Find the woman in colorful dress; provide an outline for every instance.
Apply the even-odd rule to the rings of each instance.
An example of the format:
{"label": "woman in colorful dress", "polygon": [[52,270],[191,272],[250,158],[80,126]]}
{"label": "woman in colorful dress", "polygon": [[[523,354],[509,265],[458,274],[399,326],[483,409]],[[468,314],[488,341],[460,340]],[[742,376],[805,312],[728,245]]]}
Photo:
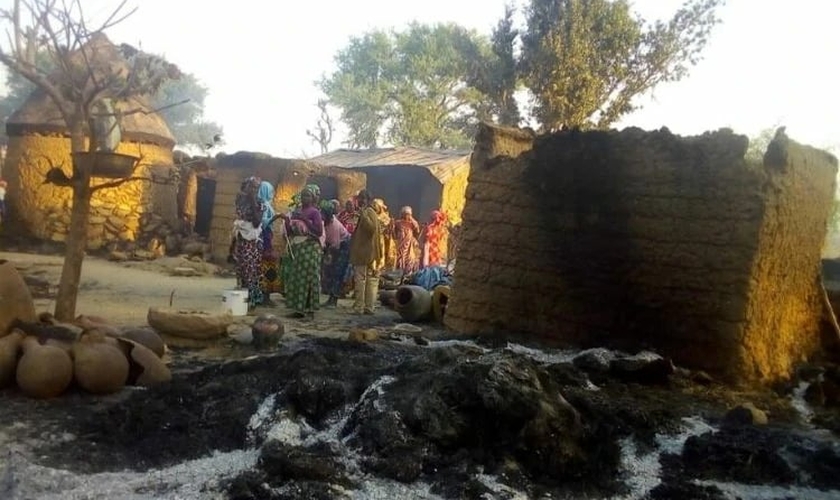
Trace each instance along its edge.
{"label": "woman in colorful dress", "polygon": [[350,241],[351,235],[335,215],[335,206],[324,210],[325,244],[324,284],[325,292],[329,297],[324,307],[336,307],[338,299],[344,296],[344,291],[350,268],[349,257]]}
{"label": "woman in colorful dress", "polygon": [[404,276],[415,272],[419,269],[420,257],[420,251],[419,244],[417,239],[420,235],[420,228],[418,222],[414,219],[412,209],[408,206],[403,206],[400,212],[401,217],[393,222],[392,229],[393,234],[396,244],[396,256],[395,267],[403,272]]}
{"label": "woman in colorful dress", "polygon": [[344,209],[337,214],[338,219],[344,226],[347,231],[352,234],[358,222],[359,215],[359,211],[356,200],[352,199],[348,199],[345,204]]}
{"label": "woman in colorful dress", "polygon": [[261,228],[265,208],[258,198],[258,191],[261,181],[255,177],[249,177],[242,184],[235,201],[236,218],[234,222],[232,256],[235,262],[235,268],[239,287],[247,289],[249,293],[249,307],[252,308],[263,303],[264,295],[260,286],[260,264],[262,260],[262,251]]}
{"label": "woman in colorful dress", "polygon": [[289,260],[288,280],[285,284],[286,304],[293,312],[292,317],[303,317],[313,314],[319,308],[321,263],[322,253],[322,240],[324,236],[324,225],[320,210],[316,206],[316,196],[308,186],[300,194],[301,207],[290,214],[282,214],[287,232],[291,237],[291,254]]}
{"label": "woman in colorful dress", "polygon": [[395,246],[390,215],[389,216],[388,208],[383,199],[379,198],[375,198],[370,203],[371,208],[374,210],[380,223],[380,230],[381,238],[380,243],[383,254],[383,261],[379,264],[379,268],[386,271],[394,269],[396,257]]}
{"label": "woman in colorful dress", "polygon": [[431,216],[431,220],[426,226],[423,232],[423,258],[422,267],[440,266],[445,265],[444,258],[448,242],[448,231],[447,220],[445,214],[438,210],[433,210]]}
{"label": "woman in colorful dress", "polygon": [[274,236],[273,223],[278,218],[273,207],[273,202],[275,191],[271,183],[263,180],[259,187],[257,197],[264,207],[261,229],[262,248],[261,275],[260,286],[264,295],[263,305],[273,306],[275,305],[270,299],[270,293],[281,293],[280,265],[279,258],[274,247]]}

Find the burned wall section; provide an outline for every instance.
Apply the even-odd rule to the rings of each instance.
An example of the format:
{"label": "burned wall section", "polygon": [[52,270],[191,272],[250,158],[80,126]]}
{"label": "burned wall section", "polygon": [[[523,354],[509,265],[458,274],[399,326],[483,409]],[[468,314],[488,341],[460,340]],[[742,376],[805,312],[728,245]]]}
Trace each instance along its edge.
{"label": "burned wall section", "polygon": [[735,383],[770,382],[789,375],[794,363],[818,349],[822,310],[819,293],[820,252],[833,199],[837,160],[826,153],[796,144],[782,135],[773,140],[763,166],[744,161],[747,139],[724,130],[685,139],[664,131],[563,132],[538,137],[523,131],[484,126],[480,130],[472,160],[455,289],[447,315],[447,326],[463,333],[525,332],[576,346],[606,345],[627,349],[653,348],[690,367],[704,369]]}

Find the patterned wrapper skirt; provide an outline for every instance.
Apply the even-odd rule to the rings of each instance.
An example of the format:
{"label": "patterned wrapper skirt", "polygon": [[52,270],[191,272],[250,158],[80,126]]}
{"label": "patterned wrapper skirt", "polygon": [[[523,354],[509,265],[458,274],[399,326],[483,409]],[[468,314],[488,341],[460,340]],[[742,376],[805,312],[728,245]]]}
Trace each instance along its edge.
{"label": "patterned wrapper skirt", "polygon": [[283,292],[280,260],[268,258],[263,257],[261,265],[261,276],[260,287],[265,295],[268,295],[272,293],[279,293]]}
{"label": "patterned wrapper skirt", "polygon": [[319,242],[309,239],[302,242],[292,244],[294,258],[284,259],[288,266],[287,274],[284,284],[287,307],[299,313],[313,312],[319,308],[320,292],[322,250]]}
{"label": "patterned wrapper skirt", "polygon": [[246,240],[238,236],[234,250],[234,256],[236,260],[236,268],[237,280],[240,287],[248,289],[249,293],[249,305],[252,307],[263,303],[263,294],[260,284],[261,271],[260,267],[262,258],[262,244],[260,240]]}
{"label": "patterned wrapper skirt", "polygon": [[345,286],[347,281],[348,275],[352,276],[352,271],[348,273],[350,253],[350,249],[349,240],[341,242],[337,253],[329,264],[325,268],[325,292],[332,297],[340,298],[344,296],[345,292]]}

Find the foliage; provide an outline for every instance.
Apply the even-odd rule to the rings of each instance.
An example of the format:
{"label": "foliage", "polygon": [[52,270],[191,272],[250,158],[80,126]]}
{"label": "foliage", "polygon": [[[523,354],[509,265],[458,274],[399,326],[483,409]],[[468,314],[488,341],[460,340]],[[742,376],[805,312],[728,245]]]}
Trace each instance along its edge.
{"label": "foliage", "polygon": [[319,85],[332,104],[341,109],[341,118],[348,128],[348,146],[360,148],[374,147],[383,142],[401,145],[442,148],[468,147],[473,128],[478,120],[488,118],[490,111],[481,106],[487,96],[470,83],[480,79],[479,73],[491,59],[492,51],[488,40],[474,32],[454,24],[425,25],[414,23],[402,32],[376,30],[351,39],[349,45],[336,56],[337,69],[330,77],[322,79]]}
{"label": "foliage", "polygon": [[746,154],[745,155],[745,159],[752,162],[763,162],[764,155],[770,143],[774,137],[779,125],[774,125],[774,126],[763,129],[759,132],[757,136],[750,138]]}
{"label": "foliage", "polygon": [[685,77],[690,67],[697,63],[713,27],[719,22],[714,11],[724,0],[687,0],[668,22],[658,21],[650,25],[633,13],[627,0],[531,0],[527,13],[527,27],[522,36],[521,70],[524,81],[533,94],[535,102],[535,116],[545,130],[556,130],[563,126],[585,128],[605,128],[636,108],[633,99],[661,83],[677,81]]}
{"label": "foliage", "polygon": [[166,81],[152,97],[151,103],[154,109],[161,109],[160,113],[169,127],[178,145],[189,147],[205,148],[214,137],[221,136],[223,132],[222,127],[217,123],[205,120],[203,116],[208,89],[193,74],[185,73],[179,79]]}
{"label": "foliage", "polygon": [[514,9],[508,6],[489,38],[454,24],[425,25],[414,23],[402,32],[375,30],[354,38],[336,57],[337,70],[319,83],[330,103],[341,110],[341,121],[348,127],[350,147],[373,147],[383,142],[441,148],[467,146],[477,120],[493,120],[504,125],[519,125],[523,117],[514,96],[523,84],[534,98],[533,116],[543,129],[607,127],[638,107],[633,100],[661,83],[681,80],[699,60],[713,27],[717,24],[716,10],[725,0],[688,0],[668,21],[646,22],[631,11],[629,0],[531,0],[526,10],[526,26],[518,30],[514,25]]}

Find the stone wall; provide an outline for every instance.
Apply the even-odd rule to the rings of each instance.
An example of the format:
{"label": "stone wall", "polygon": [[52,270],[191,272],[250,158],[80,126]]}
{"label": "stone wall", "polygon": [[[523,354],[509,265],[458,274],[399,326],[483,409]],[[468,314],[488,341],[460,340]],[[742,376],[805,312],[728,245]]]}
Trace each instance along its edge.
{"label": "stone wall", "polygon": [[614,132],[563,132],[537,138],[527,132],[481,127],[472,161],[454,294],[447,313],[447,326],[464,333],[504,331],[525,332],[575,346],[609,345],[627,349],[655,348],[684,365],[706,370],[734,383],[771,382],[790,375],[793,365],[818,349],[822,310],[819,293],[820,254],[834,193],[837,160],[824,152],[799,145],[781,135],[771,144],[762,166],[745,162],[747,138],[724,131],[684,139],[663,131],[647,133],[636,129]]}
{"label": "stone wall", "polygon": [[[71,199],[72,194],[69,188],[44,183],[46,172],[51,168],[50,163],[61,167],[68,176],[71,172],[69,139],[62,136],[28,135],[10,138],[5,173],[9,183],[8,202],[17,219],[24,225],[23,229],[38,238],[55,241],[64,241],[70,219]],[[102,190],[95,193],[91,203],[92,208],[88,233],[88,249],[96,250],[111,242],[134,242],[143,230],[140,220],[144,214],[158,214],[166,220],[171,214],[175,201],[176,185],[155,185],[144,182],[130,182],[116,188]],[[172,164],[172,152],[168,148],[150,144],[122,143],[117,152],[142,157],[145,164]],[[140,167],[135,175],[147,176],[151,167]],[[94,179],[94,184],[113,179]]]}

